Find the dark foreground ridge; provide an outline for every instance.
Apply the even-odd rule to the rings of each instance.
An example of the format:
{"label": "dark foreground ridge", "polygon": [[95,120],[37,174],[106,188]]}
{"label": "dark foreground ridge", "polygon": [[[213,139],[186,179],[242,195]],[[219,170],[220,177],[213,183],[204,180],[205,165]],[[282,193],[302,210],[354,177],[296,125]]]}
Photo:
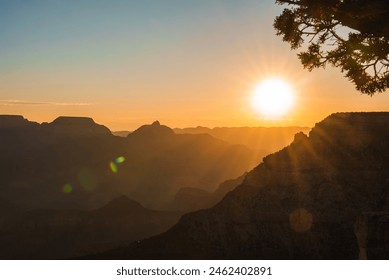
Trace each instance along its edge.
{"label": "dark foreground ridge", "polygon": [[355,259],[359,258],[380,259],[389,259],[389,213],[389,112],[375,113],[337,113],[328,117],[316,125],[307,136],[302,133],[296,135],[294,140],[290,145],[278,152],[264,158],[262,163],[249,173],[240,186],[225,196],[223,200],[212,208],[191,213],[182,217],[178,224],[165,233],[121,249],[111,251],[90,257],[98,259]]}

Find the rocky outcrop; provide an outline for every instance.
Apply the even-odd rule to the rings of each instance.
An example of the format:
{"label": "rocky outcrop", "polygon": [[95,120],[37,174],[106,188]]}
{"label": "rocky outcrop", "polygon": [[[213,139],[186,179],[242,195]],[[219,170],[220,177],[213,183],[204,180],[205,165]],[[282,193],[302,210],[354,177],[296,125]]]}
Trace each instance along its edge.
{"label": "rocky outcrop", "polygon": [[[264,158],[262,163],[247,175],[241,185],[226,195],[222,201],[212,208],[185,215],[178,224],[162,235],[135,244],[125,250],[111,251],[97,258],[174,259],[354,259],[360,257],[360,238],[364,235],[356,230],[356,224],[366,212],[376,212],[387,213],[389,209],[389,122],[389,113],[382,113],[339,113],[331,115],[315,126],[308,135],[298,134],[290,145],[278,152]],[[387,237],[372,238],[374,233],[383,232],[387,227],[387,216],[382,215],[369,219],[374,226],[368,226],[367,232],[371,231],[369,240],[379,242],[375,247],[387,246],[383,242]],[[389,258],[389,250],[385,249],[373,254],[366,253],[373,258]],[[367,242],[367,252],[372,245]]]}
{"label": "rocky outcrop", "polygon": [[140,127],[136,130],[128,135],[127,137],[131,139],[135,138],[142,138],[143,140],[154,141],[160,141],[173,136],[175,134],[173,130],[165,125],[161,125],[159,121],[156,121],[149,125],[144,125]]}
{"label": "rocky outcrop", "polygon": [[20,115],[0,115],[0,127],[1,129],[8,128],[22,127],[26,127],[30,125],[37,124],[37,123],[30,122],[26,119],[22,118],[24,117]]}
{"label": "rocky outcrop", "polygon": [[72,137],[81,137],[79,136],[88,137],[105,136],[111,134],[110,130],[105,126],[96,124],[92,118],[84,117],[67,117],[63,116],[59,117],[52,122],[47,125],[47,126],[52,132]]}

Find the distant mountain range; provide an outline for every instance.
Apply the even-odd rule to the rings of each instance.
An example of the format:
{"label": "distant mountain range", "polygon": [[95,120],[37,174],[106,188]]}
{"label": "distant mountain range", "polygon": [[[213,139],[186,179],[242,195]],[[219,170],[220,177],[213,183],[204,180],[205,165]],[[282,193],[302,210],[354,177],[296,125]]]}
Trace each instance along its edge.
{"label": "distant mountain range", "polygon": [[[66,258],[109,259],[354,259],[358,258],[389,259],[389,141],[389,113],[372,113],[336,113],[319,122],[307,135],[298,128],[284,128],[285,139],[297,130],[290,144],[279,151],[262,158],[263,152],[242,135],[249,135],[247,128],[205,129],[180,134],[158,122],[142,126],[125,137],[114,136],[106,127],[96,124],[91,118],[73,117],[60,117],[50,123],[35,123],[18,116],[0,115],[0,249],[0,259],[57,259]],[[259,146],[270,151],[285,140],[270,140],[282,132],[256,134],[252,132],[260,139],[269,139]],[[223,140],[214,138],[215,130]]]}
{"label": "distant mountain range", "polygon": [[132,244],[127,247],[88,257],[100,259],[354,259],[358,258],[389,259],[389,113],[382,113],[341,113],[333,114],[317,124],[310,132],[308,136],[303,133],[298,133],[291,144],[278,152],[265,157],[263,162],[245,176],[242,184],[227,194],[220,203],[211,208],[184,215],[176,225],[161,235]]}
{"label": "distant mountain range", "polygon": [[301,132],[308,133],[311,128],[307,127],[290,126],[288,127],[222,127],[210,128],[198,126],[193,128],[182,128],[184,129],[176,128],[174,130],[176,134],[208,134],[216,138],[223,140],[232,144],[237,144],[244,145],[254,150],[260,151],[263,156],[273,153],[281,149],[290,143],[296,133]]}
{"label": "distant mountain range", "polygon": [[171,202],[180,188],[196,188],[213,192],[222,181],[237,177],[254,167],[260,158],[257,153],[242,145],[232,145],[208,135],[178,135],[171,129],[156,122],[150,125],[142,126],[125,138],[112,135],[108,128],[97,124],[90,118],[72,117],[59,117],[51,123],[40,124],[28,121],[21,116],[12,116],[2,115],[0,119],[0,175],[2,179],[2,185],[0,189],[0,198],[30,208],[89,209],[100,207],[117,196],[124,195],[140,202],[147,207],[164,209],[171,206]]}
{"label": "distant mountain range", "polygon": [[[94,122],[92,118],[78,117],[60,117],[49,123],[30,122],[21,116],[0,115],[0,174],[1,178],[0,193],[0,259],[46,259],[69,258],[103,251],[161,233],[176,223],[183,212],[211,206],[222,196],[213,192],[226,180],[240,176],[254,167],[260,157],[258,153],[242,145],[233,145],[208,135],[178,135],[171,129],[157,122],[142,126],[125,138],[112,135],[109,129]],[[196,190],[190,199],[196,203],[186,205],[188,197],[180,195],[188,189]],[[209,193],[205,203],[197,194],[202,192]]]}
{"label": "distant mountain range", "polygon": [[[301,132],[308,133],[311,128],[307,127],[290,126],[288,127],[221,127],[211,128],[199,126],[198,127],[186,128],[174,128],[173,131],[177,134],[207,134],[231,144],[236,144],[243,145],[251,149],[258,151],[262,157],[275,152],[281,149],[290,143],[296,133]],[[123,137],[127,137],[132,132],[128,131],[116,131],[112,134]]]}

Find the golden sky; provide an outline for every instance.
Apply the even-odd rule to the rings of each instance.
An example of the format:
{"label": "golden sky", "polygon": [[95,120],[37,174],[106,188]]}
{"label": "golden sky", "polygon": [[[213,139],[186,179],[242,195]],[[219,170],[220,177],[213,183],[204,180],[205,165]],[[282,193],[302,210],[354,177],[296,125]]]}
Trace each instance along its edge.
{"label": "golden sky", "polygon": [[[272,25],[274,18],[283,10],[272,1],[245,0],[239,1],[226,0],[160,1],[63,1],[11,1],[0,4],[0,66],[0,114],[18,114],[37,122],[50,121],[61,115],[88,116],[114,130],[132,130],[143,124],[157,120],[172,127],[203,126],[283,126],[290,125],[311,126],[333,112],[344,111],[381,111],[389,109],[389,95],[385,92],[371,97],[357,92],[352,84],[337,69],[329,67],[311,72],[303,69],[296,55],[281,38],[276,36]],[[257,113],[251,106],[251,97],[258,83],[270,77],[277,77],[289,83],[295,93],[295,105],[283,118],[269,120]]]}

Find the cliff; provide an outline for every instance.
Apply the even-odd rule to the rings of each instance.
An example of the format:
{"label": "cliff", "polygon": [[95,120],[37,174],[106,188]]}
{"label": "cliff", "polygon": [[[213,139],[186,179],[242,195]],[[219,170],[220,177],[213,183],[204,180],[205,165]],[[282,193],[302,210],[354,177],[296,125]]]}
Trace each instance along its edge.
{"label": "cliff", "polygon": [[[178,259],[355,259],[361,257],[362,251],[366,249],[368,258],[389,258],[387,236],[381,233],[387,226],[387,216],[389,205],[389,113],[337,113],[328,117],[316,125],[307,136],[302,133],[297,134],[291,144],[280,151],[264,158],[262,163],[248,174],[241,185],[226,195],[222,201],[212,208],[188,214],[181,218],[180,222],[164,234],[134,244],[126,249],[108,252],[95,258]],[[381,213],[379,217],[370,218],[364,226],[358,226],[359,221],[372,212]],[[367,248],[361,248],[361,244],[366,244]]]}
{"label": "cliff", "polygon": [[23,118],[23,116],[17,115],[0,115],[0,128],[2,129],[6,128],[25,127],[36,124],[37,123],[30,122],[26,119]]}

